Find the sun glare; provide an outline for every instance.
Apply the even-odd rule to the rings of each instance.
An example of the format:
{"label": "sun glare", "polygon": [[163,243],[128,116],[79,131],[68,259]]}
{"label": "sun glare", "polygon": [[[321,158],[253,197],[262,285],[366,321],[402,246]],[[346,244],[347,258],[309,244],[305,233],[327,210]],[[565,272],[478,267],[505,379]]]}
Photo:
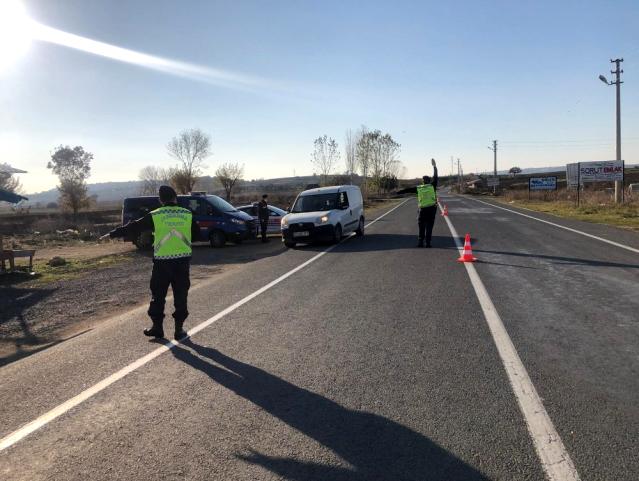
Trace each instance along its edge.
{"label": "sun glare", "polygon": [[33,38],[33,33],[34,23],[29,17],[22,3],[17,0],[3,0],[0,4],[0,73],[12,65],[18,59],[25,54],[29,47]]}

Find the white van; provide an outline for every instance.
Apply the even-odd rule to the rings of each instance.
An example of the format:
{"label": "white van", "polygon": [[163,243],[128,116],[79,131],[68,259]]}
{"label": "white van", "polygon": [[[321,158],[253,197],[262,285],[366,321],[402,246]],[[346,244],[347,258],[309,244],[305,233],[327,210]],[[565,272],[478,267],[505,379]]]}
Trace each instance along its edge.
{"label": "white van", "polygon": [[304,191],[299,194],[287,215],[282,218],[281,222],[283,243],[288,247],[293,247],[298,243],[309,243],[317,241],[326,241],[339,242],[344,235],[354,232],[359,236],[364,236],[364,219],[363,200],[359,187],[350,185],[317,188]]}

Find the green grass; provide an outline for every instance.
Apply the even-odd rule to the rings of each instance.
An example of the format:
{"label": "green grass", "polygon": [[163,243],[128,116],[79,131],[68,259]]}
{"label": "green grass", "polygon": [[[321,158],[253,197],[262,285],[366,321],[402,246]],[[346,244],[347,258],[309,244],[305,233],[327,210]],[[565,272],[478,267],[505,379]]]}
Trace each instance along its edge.
{"label": "green grass", "polygon": [[542,202],[538,201],[516,200],[511,203],[502,199],[501,202],[508,204],[546,213],[561,217],[583,221],[610,225],[636,231],[639,231],[639,206],[635,203],[618,206],[612,205],[601,205],[589,204],[576,207],[573,201],[552,201]]}
{"label": "green grass", "polygon": [[18,273],[2,276],[3,284],[7,284],[27,282],[34,286],[42,286],[53,282],[74,279],[79,277],[91,271],[111,267],[131,260],[132,256],[128,254],[115,254],[84,260],[68,260],[66,264],[62,266],[56,267],[49,266],[45,261],[35,261],[34,266],[35,274],[29,276],[25,273]]}

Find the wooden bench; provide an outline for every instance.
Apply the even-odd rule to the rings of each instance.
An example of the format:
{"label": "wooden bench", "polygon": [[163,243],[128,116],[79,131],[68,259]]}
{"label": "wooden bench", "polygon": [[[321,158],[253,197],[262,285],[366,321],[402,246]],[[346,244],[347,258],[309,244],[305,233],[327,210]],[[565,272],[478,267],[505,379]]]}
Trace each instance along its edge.
{"label": "wooden bench", "polygon": [[36,250],[24,250],[4,249],[3,240],[1,235],[0,237],[0,254],[1,270],[4,271],[6,270],[5,265],[5,261],[8,261],[11,273],[15,270],[15,258],[29,258],[29,273],[33,272],[33,258],[35,255]]}

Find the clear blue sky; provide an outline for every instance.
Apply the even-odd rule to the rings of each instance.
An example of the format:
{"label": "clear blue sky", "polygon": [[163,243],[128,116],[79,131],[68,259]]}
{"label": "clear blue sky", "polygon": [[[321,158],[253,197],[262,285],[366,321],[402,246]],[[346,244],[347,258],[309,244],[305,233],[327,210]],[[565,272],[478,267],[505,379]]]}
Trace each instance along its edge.
{"label": "clear blue sky", "polygon": [[614,88],[604,86],[596,77],[602,72],[610,78],[609,58],[625,57],[622,97],[623,156],[628,163],[639,163],[639,2],[633,0],[614,1],[459,2],[292,1],[55,0],[24,0],[31,18],[57,29],[137,51],[256,78],[256,84],[249,89],[192,80],[96,56],[50,43],[34,42],[26,54],[0,74],[0,160],[30,171],[21,177],[27,193],[54,187],[56,180],[45,167],[52,149],[59,144],[81,145],[95,154],[91,182],[135,179],[140,168],[150,164],[172,165],[165,149],[166,142],[183,128],[198,127],[212,135],[214,147],[207,174],[223,161],[244,162],[247,178],[311,174],[310,154],[314,138],[327,133],[343,145],[344,130],[364,125],[390,132],[402,145],[401,158],[412,177],[430,172],[429,158],[436,157],[444,174],[450,171],[450,156],[460,157],[466,173],[492,169],[492,154],[487,148],[491,139],[500,140],[499,168],[559,165],[572,161],[614,158]]}

